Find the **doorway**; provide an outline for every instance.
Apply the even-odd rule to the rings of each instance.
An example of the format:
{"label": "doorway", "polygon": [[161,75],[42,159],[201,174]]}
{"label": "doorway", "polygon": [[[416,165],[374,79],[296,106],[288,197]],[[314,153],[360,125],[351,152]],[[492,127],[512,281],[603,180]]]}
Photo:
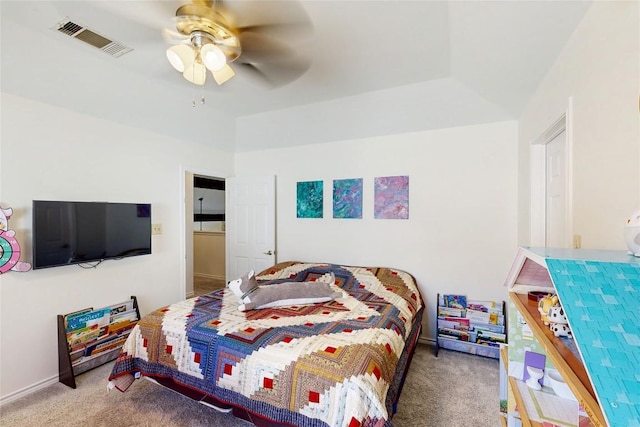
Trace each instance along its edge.
{"label": "doorway", "polygon": [[184,247],[184,259],[183,270],[184,284],[182,297],[188,298],[208,292],[224,286],[226,282],[226,230],[225,223],[226,177],[222,174],[211,172],[188,170],[184,170],[182,175],[184,180],[183,185],[184,215],[183,219]]}
{"label": "doorway", "polygon": [[570,101],[568,111],[559,118],[531,144],[531,234],[530,238],[532,246],[556,247],[565,248],[576,247],[573,241],[572,214],[572,186],[571,182],[572,170],[572,143],[569,122],[571,107]]}
{"label": "doorway", "polygon": [[193,182],[194,211],[193,246],[194,296],[202,295],[224,287],[226,283],[226,243],[225,220],[225,180],[206,176],[194,175]]}
{"label": "doorway", "polygon": [[199,223],[194,215],[200,211],[198,198],[194,198],[194,176],[206,177],[213,180],[225,180],[225,231],[225,281],[252,270],[257,272],[276,263],[275,214],[275,176],[252,176],[232,177],[217,173],[189,170],[182,171],[182,182],[184,207],[182,220],[183,250],[182,276],[185,282],[182,287],[182,298],[194,296],[194,227],[199,228]]}

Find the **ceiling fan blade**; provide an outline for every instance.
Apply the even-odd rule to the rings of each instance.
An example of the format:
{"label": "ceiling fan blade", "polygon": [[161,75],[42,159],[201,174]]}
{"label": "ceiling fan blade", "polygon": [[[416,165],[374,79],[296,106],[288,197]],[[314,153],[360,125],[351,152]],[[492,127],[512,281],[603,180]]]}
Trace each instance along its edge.
{"label": "ceiling fan blade", "polygon": [[265,24],[249,25],[242,27],[237,27],[236,29],[238,33],[253,33],[265,35],[287,41],[297,41],[310,39],[313,34],[313,27],[310,22],[299,22],[295,23],[275,23]]}
{"label": "ceiling fan blade", "polygon": [[171,44],[184,44],[190,42],[190,37],[182,34],[177,31],[167,28],[163,28],[162,32],[162,36],[166,43]]}
{"label": "ceiling fan blade", "polygon": [[272,88],[283,86],[288,84],[296,80],[304,74],[310,66],[310,62],[300,57],[294,57],[285,61],[256,63],[252,62],[241,62],[239,65],[242,71],[258,77],[265,82]]}
{"label": "ceiling fan blade", "polygon": [[230,25],[239,34],[247,32],[257,33],[270,36],[290,43],[297,40],[304,40],[310,38],[313,34],[313,26],[309,16],[303,6],[301,1],[295,0],[245,0],[241,1],[221,0],[216,0],[213,6],[214,10],[223,15]]}
{"label": "ceiling fan blade", "polygon": [[290,57],[295,56],[295,51],[283,43],[271,37],[252,32],[244,32],[239,35],[240,42],[242,47],[242,56],[246,58],[249,62],[253,62],[276,61],[285,60]]}
{"label": "ceiling fan blade", "polygon": [[259,85],[267,89],[271,89],[276,87],[275,83],[270,80],[267,75],[257,68],[254,64],[241,62],[235,65],[236,69],[238,72],[250,77],[252,80],[257,81]]}
{"label": "ceiling fan blade", "polygon": [[242,48],[242,54],[238,61],[242,63],[244,67],[254,74],[259,74],[262,78],[268,82],[271,87],[283,86],[295,80],[305,73],[310,66],[311,62],[309,58],[299,54],[297,50],[290,47],[286,44],[272,37],[257,32],[245,31],[240,33],[239,37]]}

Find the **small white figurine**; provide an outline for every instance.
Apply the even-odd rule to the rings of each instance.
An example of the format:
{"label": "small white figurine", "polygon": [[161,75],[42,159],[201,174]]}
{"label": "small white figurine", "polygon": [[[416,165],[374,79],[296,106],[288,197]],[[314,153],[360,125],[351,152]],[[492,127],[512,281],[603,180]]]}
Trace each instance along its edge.
{"label": "small white figurine", "polygon": [[530,388],[534,390],[541,390],[542,387],[539,381],[544,375],[544,370],[530,366],[527,366],[526,368],[529,374],[529,377],[526,382],[526,385]]}
{"label": "small white figurine", "polygon": [[627,220],[627,224],[625,225],[624,234],[625,242],[629,250],[629,254],[633,255],[636,257],[640,257],[640,209],[633,213],[631,217]]}

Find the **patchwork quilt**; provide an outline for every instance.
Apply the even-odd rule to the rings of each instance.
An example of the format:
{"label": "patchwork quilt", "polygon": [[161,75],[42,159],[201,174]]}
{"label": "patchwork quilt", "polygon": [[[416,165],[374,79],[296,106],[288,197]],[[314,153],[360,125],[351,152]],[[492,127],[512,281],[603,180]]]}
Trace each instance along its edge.
{"label": "patchwork quilt", "polygon": [[227,288],[158,309],[143,317],[129,336],[115,364],[109,380],[127,384],[122,391],[128,387],[128,378],[147,376],[158,379],[168,379],[186,389],[196,390],[221,402],[278,423],[300,426],[391,426],[391,418],[410,356],[409,352],[418,336],[424,304],[413,277],[404,271],[388,268],[372,268],[293,262],[285,262],[266,270],[257,276],[260,286],[288,281],[314,281],[332,272],[336,275],[335,288],[343,294],[337,300],[310,305],[271,308],[242,312],[238,310],[239,299]]}

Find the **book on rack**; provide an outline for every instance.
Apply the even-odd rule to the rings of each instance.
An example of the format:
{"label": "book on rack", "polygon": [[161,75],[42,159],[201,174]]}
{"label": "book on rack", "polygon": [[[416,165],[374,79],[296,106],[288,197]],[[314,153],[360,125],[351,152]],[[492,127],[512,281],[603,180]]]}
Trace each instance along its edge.
{"label": "book on rack", "polygon": [[446,307],[464,310],[467,308],[466,295],[444,295],[444,306]]}
{"label": "book on rack", "polygon": [[501,302],[489,301],[471,300],[467,302],[467,308],[472,310],[498,314],[503,314],[503,307]]}
{"label": "book on rack", "polygon": [[500,347],[500,343],[495,342],[481,339],[478,339],[475,343],[477,344],[486,346],[499,348]]}
{"label": "book on rack", "polygon": [[125,321],[134,321],[138,320],[137,313],[138,312],[134,309],[133,309],[125,311],[114,314],[112,314],[111,319],[111,324],[119,323]]}
{"label": "book on rack", "polygon": [[466,317],[470,319],[472,323],[479,323],[499,325],[504,325],[504,315],[502,314],[493,313],[475,310],[468,309],[466,311]]}
{"label": "book on rack", "polygon": [[464,330],[469,330],[470,326],[470,322],[469,319],[457,317],[445,317],[438,319],[438,328],[444,328]]}
{"label": "book on rack", "polygon": [[103,308],[101,309],[75,313],[65,316],[65,325],[67,333],[82,329],[90,326],[97,325],[100,327],[109,326],[111,312],[109,308]]}
{"label": "book on rack", "polygon": [[133,320],[125,319],[125,320],[115,323],[110,324],[108,330],[109,334],[118,334],[131,329],[137,324],[137,319]]}
{"label": "book on rack", "polygon": [[108,307],[110,309],[112,317],[118,315],[118,314],[134,310],[134,304],[133,299],[132,299],[116,304],[114,304]]}
{"label": "book on rack", "polygon": [[499,325],[482,323],[472,322],[471,325],[471,329],[476,330],[474,331],[483,330],[495,333],[504,333],[505,329],[504,325]]}
{"label": "book on rack", "polygon": [[105,351],[107,351],[120,346],[125,342],[131,330],[127,330],[123,332],[118,334],[111,334],[101,339],[97,340],[86,346],[86,349],[84,355],[85,357],[94,356]]}
{"label": "book on rack", "polygon": [[506,343],[506,334],[496,333],[480,330],[477,333],[477,342],[483,341],[497,343]]}
{"label": "book on rack", "polygon": [[68,323],[68,319],[76,317],[87,313],[93,311],[93,307],[90,307],[70,313],[67,314],[63,316],[65,330],[69,329]]}
{"label": "book on rack", "polygon": [[438,331],[438,336],[441,337],[463,341],[470,341],[470,335],[468,331],[456,329],[446,328],[440,328]]}
{"label": "book on rack", "polygon": [[438,309],[438,316],[441,317],[455,317],[460,318],[464,317],[464,310],[455,308],[445,307],[439,306]]}
{"label": "book on rack", "polygon": [[108,334],[108,326],[104,327],[103,328],[96,324],[89,326],[70,332],[66,334],[68,344],[70,348],[97,339]]}

